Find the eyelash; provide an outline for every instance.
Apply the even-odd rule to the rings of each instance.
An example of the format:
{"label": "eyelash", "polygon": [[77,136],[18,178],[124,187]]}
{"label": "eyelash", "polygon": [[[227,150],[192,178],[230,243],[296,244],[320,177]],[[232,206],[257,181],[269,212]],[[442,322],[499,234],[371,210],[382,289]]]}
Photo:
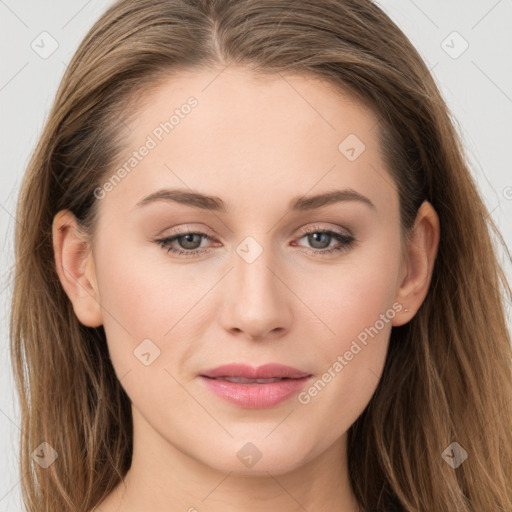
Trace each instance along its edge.
{"label": "eyelash", "polygon": [[[333,230],[323,229],[315,226],[305,229],[298,239],[313,233],[327,234],[339,241],[342,245],[328,249],[304,249],[303,252],[311,252],[318,255],[326,255],[350,250],[356,244],[356,239],[351,235],[347,235]],[[190,257],[194,257],[209,251],[209,249],[202,249],[186,250],[173,248],[171,245],[175,240],[187,235],[199,235],[211,240],[211,237],[205,233],[192,231],[182,230],[171,236],[161,239],[154,240],[165,250],[180,256]]]}

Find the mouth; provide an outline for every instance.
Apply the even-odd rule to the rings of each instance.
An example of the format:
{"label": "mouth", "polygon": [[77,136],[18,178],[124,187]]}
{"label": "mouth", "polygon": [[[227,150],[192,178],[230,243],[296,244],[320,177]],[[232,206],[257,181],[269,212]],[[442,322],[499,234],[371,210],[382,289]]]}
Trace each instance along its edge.
{"label": "mouth", "polygon": [[305,372],[293,367],[276,363],[270,363],[257,367],[253,367],[249,365],[241,363],[231,363],[207,370],[201,373],[201,376],[211,378],[220,378],[224,380],[230,378],[245,379],[252,381],[275,379],[298,379],[312,375],[307,372]]}
{"label": "mouth", "polygon": [[216,377],[214,378],[206,376],[202,376],[214,380],[220,380],[234,383],[249,384],[266,384],[286,380],[298,380],[296,379],[292,379],[285,377],[272,378],[264,379],[253,379],[241,377],[230,377],[226,376],[222,377]]}
{"label": "mouth", "polygon": [[272,407],[289,399],[300,391],[311,378],[312,374],[298,370],[292,367],[273,363],[256,368],[246,365],[233,364],[225,365],[206,371],[199,375],[200,379],[210,391],[230,403],[239,407],[254,409],[259,409]]}

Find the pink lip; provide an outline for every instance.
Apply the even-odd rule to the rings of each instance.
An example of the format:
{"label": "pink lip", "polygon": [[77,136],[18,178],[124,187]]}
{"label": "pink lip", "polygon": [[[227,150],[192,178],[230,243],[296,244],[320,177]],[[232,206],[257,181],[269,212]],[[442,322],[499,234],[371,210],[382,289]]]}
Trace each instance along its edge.
{"label": "pink lip", "polygon": [[[266,408],[274,406],[286,400],[301,390],[312,375],[291,367],[274,363],[270,363],[256,368],[242,364],[228,364],[203,372],[199,377],[212,392],[230,403],[246,408]],[[268,383],[236,383],[218,379],[223,377],[240,377],[252,379],[284,378],[284,380]]]}

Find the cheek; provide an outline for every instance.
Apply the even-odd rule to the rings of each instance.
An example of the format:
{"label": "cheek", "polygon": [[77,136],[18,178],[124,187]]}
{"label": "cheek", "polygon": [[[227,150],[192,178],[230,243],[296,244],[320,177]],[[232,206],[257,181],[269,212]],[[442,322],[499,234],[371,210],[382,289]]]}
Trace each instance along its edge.
{"label": "cheek", "polygon": [[[382,236],[371,244],[348,255],[336,265],[325,265],[316,269],[313,277],[307,274],[297,281],[295,290],[304,298],[325,324],[324,337],[328,347],[343,348],[345,344],[366,328],[375,324],[382,314],[394,315],[395,310],[389,311],[395,299],[400,265],[399,254],[399,242],[397,237],[396,243],[388,243],[389,237]],[[388,334],[390,329],[386,321]]]}
{"label": "cheek", "polygon": [[325,335],[320,338],[316,336],[318,352],[323,354],[324,364],[327,368],[336,361],[341,354],[347,362],[343,364],[352,369],[344,374],[351,374],[352,383],[361,381],[360,377],[372,372],[377,376],[379,375],[386,355],[387,343],[391,329],[391,322],[396,312],[392,307],[394,292],[392,281],[372,272],[360,273],[353,272],[345,276],[340,276],[337,282],[332,281],[322,289],[322,294],[310,298],[312,306],[317,311],[325,326]]}
{"label": "cheek", "polygon": [[[111,239],[106,243],[100,256],[97,272],[100,291],[104,325],[110,357],[117,376],[134,402],[147,399],[144,388],[152,389],[169,403],[173,393],[178,406],[186,405],[188,397],[170,376],[175,376],[178,381],[183,382],[188,378],[189,367],[194,365],[194,356],[209,324],[215,320],[217,308],[213,308],[210,301],[212,284],[216,282],[215,269],[208,278],[195,264],[177,264],[159,247],[146,246],[142,248],[122,246],[122,241]],[[143,389],[139,386],[141,382],[146,383]]]}
{"label": "cheek", "polygon": [[162,336],[171,328],[175,321],[183,316],[208,289],[208,283],[197,266],[178,263],[167,256],[166,252],[155,244],[149,243],[140,246],[140,241],[131,245],[125,244],[125,248],[118,250],[116,241],[111,241],[105,245],[100,258],[99,267],[97,271],[102,305],[111,313],[104,315],[105,324],[112,327],[115,320],[134,336]]}
{"label": "cheek", "polygon": [[311,309],[317,312],[326,328],[322,337],[316,336],[317,358],[323,362],[316,380],[299,399],[299,403],[317,409],[319,414],[337,417],[339,424],[347,428],[357,418],[367,405],[377,386],[384,366],[392,325],[392,320],[401,307],[395,300],[397,278],[399,270],[399,246],[397,238],[397,243],[374,248],[360,253],[357,258],[350,259],[335,269],[331,267],[321,275],[317,275],[317,287],[313,288],[309,279],[305,284],[302,292],[307,299]]}
{"label": "cheek", "polygon": [[139,250],[117,250],[118,245],[112,239],[103,251],[97,273],[103,316],[103,322],[111,358],[118,374],[125,373],[134,367],[138,368],[143,360],[163,361],[165,341],[173,334],[166,335],[180,319],[184,317],[191,306],[197,300],[199,284],[188,281],[185,288],[177,270],[158,268],[145,251]]}

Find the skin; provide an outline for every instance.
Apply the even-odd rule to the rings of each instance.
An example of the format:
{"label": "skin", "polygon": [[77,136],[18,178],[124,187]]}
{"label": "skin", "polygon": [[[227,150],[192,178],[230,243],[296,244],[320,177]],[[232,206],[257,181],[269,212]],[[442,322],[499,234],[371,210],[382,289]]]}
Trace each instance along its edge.
{"label": "skin", "polygon": [[[391,328],[410,321],[427,295],[439,239],[439,219],[428,201],[419,210],[411,240],[405,248],[400,242],[398,191],[383,164],[376,138],[377,119],[370,110],[316,77],[289,75],[263,76],[233,65],[223,71],[194,70],[169,79],[149,97],[131,124],[123,163],[171,113],[193,95],[199,103],[128,175],[99,201],[99,222],[92,240],[80,231],[71,212],[64,210],[55,215],[53,229],[55,256],[59,277],[79,320],[87,326],[104,326],[115,372],[131,400],[134,426],[134,454],[131,468],[124,481],[96,509],[103,512],[168,511],[249,512],[265,510],[358,512],[347,474],[347,430],[365,409],[377,386],[383,370]],[[391,309],[395,313],[378,332],[307,405],[295,397],[269,409],[247,409],[230,404],[208,391],[198,377],[201,371],[231,362],[244,362],[254,366],[276,361],[321,377],[363,332]],[[220,197],[229,206],[226,213],[212,212],[162,199],[138,208],[140,200],[163,187],[184,189]],[[290,199],[348,187],[371,199],[376,209],[358,201],[339,202],[311,211],[294,212],[287,208]],[[208,234],[211,239],[174,240],[172,247],[184,250],[209,249],[193,258],[168,253],[154,240],[174,235],[177,227]],[[357,243],[348,249],[324,255],[315,252],[342,245],[335,238],[309,237],[302,230],[311,227],[353,234]],[[350,134],[356,134],[367,148],[352,162],[337,147]],[[160,356],[146,367],[133,353],[145,338],[159,347]],[[248,235],[263,251],[250,264],[235,251]],[[253,467],[245,467],[236,454],[249,441],[263,454]]]}

